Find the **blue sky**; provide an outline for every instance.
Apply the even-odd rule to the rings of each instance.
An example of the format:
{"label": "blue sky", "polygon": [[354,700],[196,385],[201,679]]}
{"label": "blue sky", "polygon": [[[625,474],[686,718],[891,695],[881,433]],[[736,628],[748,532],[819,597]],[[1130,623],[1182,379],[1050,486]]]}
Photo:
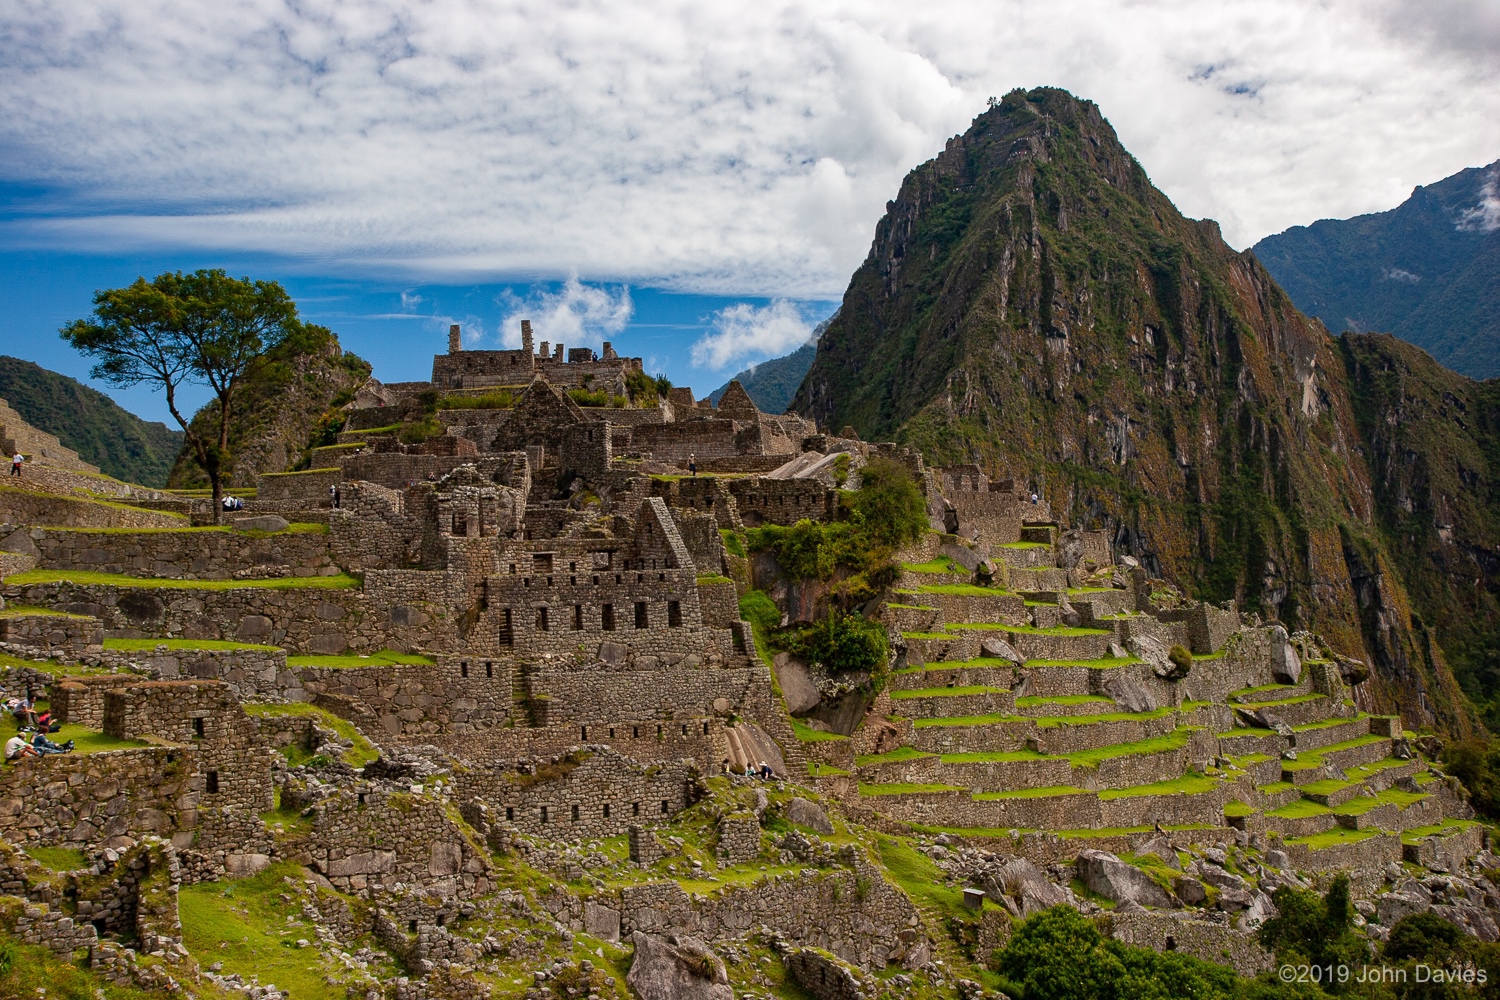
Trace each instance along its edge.
{"label": "blue sky", "polygon": [[[79,377],[88,368],[55,338],[58,325],[87,313],[91,292],[171,268],[215,267],[284,283],[311,319],[331,326],[386,379],[421,376],[451,319],[491,344],[525,312],[538,319],[539,338],[581,345],[607,339],[702,393],[748,363],[791,351],[840,298],[906,172],[935,155],[995,97],[1017,87],[1058,86],[1094,101],[1153,180],[1189,217],[1218,219],[1229,244],[1242,248],[1290,226],[1391,208],[1421,185],[1500,157],[1500,5],[1491,0],[927,0],[777,0],[732,4],[526,0],[244,0],[188,5],[174,0],[32,0],[0,7],[0,349]],[[145,416],[162,415],[150,394],[126,393],[122,401]]]}
{"label": "blue sky", "polygon": [[[89,314],[93,292],[170,270],[222,266],[234,274],[280,281],[297,300],[302,317],[337,331],[344,346],[374,364],[376,377],[390,382],[429,378],[432,354],[446,350],[448,323],[461,323],[468,348],[515,346],[502,341],[501,322],[535,314],[539,340],[551,335],[545,319],[571,313],[582,333],[563,333],[569,346],[594,346],[609,339],[620,353],[643,358],[647,368],[705,395],[743,367],[776,355],[754,349],[732,353],[724,364],[694,363],[693,347],[725,335],[725,310],[768,318],[793,312],[805,332],[834,310],[838,302],[695,294],[580,281],[579,288],[608,295],[604,312],[567,295],[568,281],[470,284],[418,284],[310,271],[306,263],[263,256],[192,254],[96,256],[69,252],[0,252],[0,353],[21,357],[96,386],[142,417],[174,425],[159,394],[143,388],[120,390],[88,379],[90,361],[75,352],[56,335],[61,325]],[[779,354],[789,334],[789,329],[770,341]],[[201,390],[186,397],[200,404],[207,396]]]}

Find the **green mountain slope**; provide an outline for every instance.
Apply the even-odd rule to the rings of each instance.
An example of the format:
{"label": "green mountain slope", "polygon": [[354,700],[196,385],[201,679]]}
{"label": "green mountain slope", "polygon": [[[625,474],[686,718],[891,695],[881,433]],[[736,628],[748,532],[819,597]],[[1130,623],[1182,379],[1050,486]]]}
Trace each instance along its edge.
{"label": "green mountain slope", "polygon": [[1425,349],[1447,367],[1476,378],[1500,377],[1500,160],[1486,167],[1466,169],[1430,186],[1416,188],[1409,199],[1394,210],[1342,220],[1324,220],[1262,239],[1252,250],[1303,312],[1320,318],[1331,330],[1386,331]]}
{"label": "green mountain slope", "polygon": [[[333,443],[333,436],[342,426],[342,415],[336,412],[370,376],[371,365],[352,353],[343,351],[335,334],[324,328],[308,324],[301,333],[268,352],[248,371],[231,414],[230,443],[234,461],[226,485],[243,488],[256,486],[258,473],[288,471],[304,461],[310,446]],[[175,488],[207,486],[207,478],[184,446],[171,469],[170,484]],[[205,428],[217,428],[217,400],[198,411],[192,422]],[[211,438],[217,430],[204,430]]]}
{"label": "green mountain slope", "polygon": [[[1110,531],[1119,550],[1213,602],[1233,598],[1245,609],[1320,631],[1342,650],[1376,666],[1368,709],[1402,711],[1410,722],[1467,732],[1475,718],[1423,616],[1414,617],[1382,508],[1388,491],[1373,488],[1361,399],[1351,386],[1345,347],[1296,309],[1255,257],[1226,246],[1215,222],[1184,219],[1122,146],[1095,106],[1059,90],[1014,91],[904,181],[818,350],[792,408],[830,428],[852,425],[866,440],[898,439],[916,445],[936,464],[977,462],[993,474],[1032,483],[1071,523]],[[1466,586],[1494,594],[1494,566]]]}
{"label": "green mountain slope", "polygon": [[[769,360],[737,374],[729,381],[738,380],[762,412],[777,414],[785,413],[816,355],[816,342],[810,342],[791,354]],[[709,398],[716,406],[729,385],[728,381],[710,394]],[[814,337],[818,336],[826,326],[826,322],[814,331]]]}
{"label": "green mountain slope", "polygon": [[147,422],[120,407],[110,397],[71,378],[17,358],[0,355],[0,394],[29,424],[57,436],[61,442],[107,474],[123,480],[148,486],[163,487],[184,435],[160,422]]}

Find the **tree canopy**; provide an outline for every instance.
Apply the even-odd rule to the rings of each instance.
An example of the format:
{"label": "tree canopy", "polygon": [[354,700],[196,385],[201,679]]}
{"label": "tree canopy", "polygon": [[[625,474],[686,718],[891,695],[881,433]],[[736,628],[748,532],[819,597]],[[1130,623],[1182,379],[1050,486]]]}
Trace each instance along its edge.
{"label": "tree canopy", "polygon": [[[67,324],[59,333],[76,349],[97,359],[91,375],[121,388],[145,383],[164,390],[169,411],[182,428],[195,459],[211,482],[216,516],[223,493],[222,481],[232,465],[228,433],[236,391],[253,361],[303,328],[294,302],[278,282],[229,277],[223,269],[201,269],[192,273],[164,272],[148,283],[143,277],[123,288],[96,291],[92,316]],[[204,385],[212,391],[218,404],[217,427],[206,434],[193,427],[177,406],[178,389],[185,384]]]}

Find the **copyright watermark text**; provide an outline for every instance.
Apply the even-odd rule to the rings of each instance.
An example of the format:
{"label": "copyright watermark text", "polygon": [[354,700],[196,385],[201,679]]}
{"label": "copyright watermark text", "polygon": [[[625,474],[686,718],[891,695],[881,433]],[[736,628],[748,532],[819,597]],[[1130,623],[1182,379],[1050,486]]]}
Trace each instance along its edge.
{"label": "copyright watermark text", "polygon": [[1447,983],[1473,985],[1484,985],[1488,982],[1487,970],[1471,966],[1437,967],[1419,963],[1409,968],[1383,965],[1281,965],[1277,972],[1282,982],[1320,985],[1354,983]]}

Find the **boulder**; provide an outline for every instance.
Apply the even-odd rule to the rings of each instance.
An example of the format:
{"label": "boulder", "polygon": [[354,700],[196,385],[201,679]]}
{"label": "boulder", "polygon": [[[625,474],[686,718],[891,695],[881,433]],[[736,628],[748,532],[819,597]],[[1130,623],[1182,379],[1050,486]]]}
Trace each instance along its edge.
{"label": "boulder", "polygon": [[251,853],[226,854],[224,858],[225,873],[232,878],[244,878],[256,875],[267,868],[271,862],[270,857],[264,854]]}
{"label": "boulder", "polygon": [[1073,903],[1072,893],[1052,883],[1041,870],[1023,857],[1009,862],[988,878],[984,887],[989,895],[1020,917],[1027,917],[1056,905]]}
{"label": "boulder", "polygon": [[939,554],[950,559],[970,572],[976,572],[983,558],[974,550],[966,546],[949,543],[942,545],[939,549]]}
{"label": "boulder", "polygon": [[1257,891],[1252,894],[1250,905],[1239,914],[1235,921],[1237,927],[1242,931],[1251,931],[1258,927],[1266,920],[1276,916],[1278,912],[1268,894],[1262,891]]}
{"label": "boulder", "polygon": [[1147,907],[1176,908],[1180,903],[1144,872],[1113,855],[1102,851],[1087,849],[1079,853],[1076,864],[1079,878],[1089,890],[1119,903],[1131,901]]}
{"label": "boulder", "polygon": [[1292,644],[1285,628],[1280,625],[1276,625],[1271,628],[1272,675],[1278,683],[1297,684],[1300,680],[1302,668],[1301,660]]}
{"label": "boulder", "polygon": [[1166,836],[1157,836],[1138,847],[1135,853],[1139,855],[1153,855],[1169,867],[1175,870],[1181,870],[1181,864],[1176,851],[1171,842]]}
{"label": "boulder", "polygon": [[1102,685],[1103,691],[1118,705],[1128,712],[1151,712],[1161,707],[1160,702],[1140,679],[1122,670],[1115,670],[1109,672]]}
{"label": "boulder", "polygon": [[233,519],[232,530],[243,532],[255,531],[272,532],[285,531],[289,526],[289,521],[277,515],[261,515],[250,517]]}
{"label": "boulder", "polygon": [[1024,658],[1006,641],[997,637],[990,637],[983,640],[981,644],[981,651],[983,656],[1001,659],[1018,665],[1024,663]]}
{"label": "boulder", "polygon": [[1065,570],[1071,570],[1077,567],[1082,560],[1084,548],[1084,541],[1081,529],[1074,528],[1062,533],[1058,539],[1056,561],[1057,566]]}
{"label": "boulder", "polygon": [[40,558],[42,554],[24,527],[13,531],[0,540],[0,551],[20,554]]}
{"label": "boulder", "polygon": [[1171,662],[1168,645],[1153,635],[1137,635],[1130,638],[1127,643],[1127,647],[1131,653],[1145,662],[1158,677],[1166,678],[1172,676],[1176,671],[1175,665]]}
{"label": "boulder", "polygon": [[1265,866],[1273,869],[1280,870],[1290,867],[1290,862],[1289,857],[1284,851],[1272,849],[1265,852],[1263,861]]}
{"label": "boulder", "polygon": [[809,800],[796,796],[787,804],[785,812],[786,818],[793,823],[804,826],[826,835],[833,834],[834,828],[827,814],[821,806]]}
{"label": "boulder", "polygon": [[597,654],[599,659],[606,664],[612,666],[617,666],[625,662],[629,649],[623,644],[607,640],[600,643]]}
{"label": "boulder", "polygon": [[777,653],[774,659],[777,680],[781,688],[788,712],[793,715],[799,715],[813,710],[821,701],[821,694],[805,663],[785,652]]}
{"label": "boulder", "polygon": [[1185,876],[1174,880],[1174,893],[1183,904],[1190,906],[1197,906],[1206,901],[1207,896],[1206,891],[1201,882],[1190,877]]}
{"label": "boulder", "polygon": [[618,942],[620,937],[620,922],[621,916],[619,911],[589,900],[584,903],[584,931],[594,937],[611,942]]}
{"label": "boulder", "polygon": [[734,1000],[724,963],[700,939],[684,936],[667,938],[636,931],[630,936],[635,951],[632,964],[626,979],[627,984],[641,1000]]}

